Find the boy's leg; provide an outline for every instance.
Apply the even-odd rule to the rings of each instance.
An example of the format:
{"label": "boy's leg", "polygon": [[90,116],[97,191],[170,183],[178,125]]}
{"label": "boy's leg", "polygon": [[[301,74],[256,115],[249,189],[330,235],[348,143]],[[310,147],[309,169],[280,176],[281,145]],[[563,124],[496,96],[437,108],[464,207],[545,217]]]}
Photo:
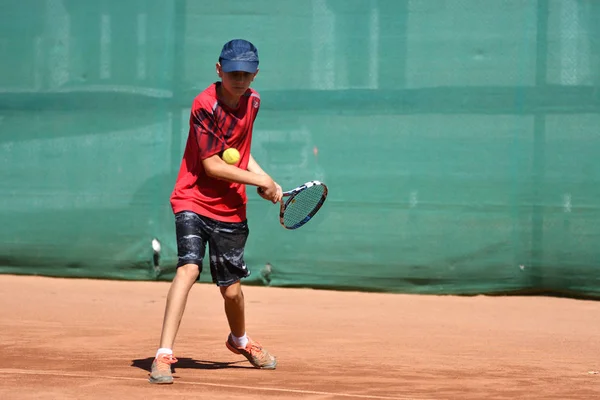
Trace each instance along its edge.
{"label": "boy's leg", "polygon": [[175,215],[178,252],[178,265],[175,277],[172,282],[168,293],[162,327],[160,345],[153,363],[149,380],[152,383],[172,383],[173,379],[170,365],[178,361],[173,355],[172,349],[186,305],[189,292],[191,288],[197,280],[202,269],[202,262],[205,252],[207,235],[205,223],[198,215],[190,212],[182,212]]}
{"label": "boy's leg", "polygon": [[277,364],[276,357],[272,355],[257,342],[246,336],[245,323],[244,296],[239,281],[226,287],[220,287],[221,293],[224,299],[226,316],[230,327],[231,332],[226,342],[227,348],[235,354],[240,354],[246,357],[254,367],[264,369],[275,369]]}
{"label": "boy's leg", "polygon": [[241,286],[240,280],[250,275],[243,257],[246,240],[249,232],[246,222],[238,223],[223,223],[217,222],[209,241],[211,272],[213,280],[219,287],[224,300],[225,311],[231,332],[226,343],[227,348],[234,353],[244,355],[254,367],[266,369],[274,369],[277,363],[276,358],[259,344],[246,336],[245,325],[245,309],[244,296]]}
{"label": "boy's leg", "polygon": [[166,303],[160,342],[160,348],[172,349],[186,305],[189,292],[192,287],[197,280],[199,275],[199,267],[194,264],[187,264],[178,268],[169,290]]}
{"label": "boy's leg", "polygon": [[237,337],[242,337],[246,334],[245,325],[245,306],[244,297],[240,282],[238,281],[231,285],[223,287],[219,287],[224,300],[224,307],[229,326],[232,334]]}
{"label": "boy's leg", "polygon": [[199,272],[198,266],[194,264],[187,264],[177,269],[176,275],[171,284],[167,297],[160,342],[160,347],[153,362],[149,379],[150,383],[169,384],[173,382],[171,367],[177,360],[172,353],[173,346],[185,308],[189,292],[191,288],[198,278]]}

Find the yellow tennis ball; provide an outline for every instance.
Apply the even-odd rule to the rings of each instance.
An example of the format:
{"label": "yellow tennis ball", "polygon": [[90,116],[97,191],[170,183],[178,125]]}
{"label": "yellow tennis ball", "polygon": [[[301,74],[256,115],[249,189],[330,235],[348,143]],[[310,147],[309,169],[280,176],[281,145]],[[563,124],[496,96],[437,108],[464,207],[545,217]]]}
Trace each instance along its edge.
{"label": "yellow tennis ball", "polygon": [[240,159],[240,154],[238,150],[234,148],[227,148],[223,153],[222,159],[228,164],[233,165],[231,164],[236,164]]}

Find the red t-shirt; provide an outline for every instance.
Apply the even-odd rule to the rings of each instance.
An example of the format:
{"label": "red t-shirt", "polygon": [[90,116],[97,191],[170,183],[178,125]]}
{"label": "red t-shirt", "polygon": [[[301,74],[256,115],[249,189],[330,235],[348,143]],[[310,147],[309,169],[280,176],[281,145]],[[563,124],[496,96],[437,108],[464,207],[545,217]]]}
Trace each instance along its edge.
{"label": "red t-shirt", "polygon": [[240,160],[236,165],[242,169],[246,169],[249,162],[253,124],[260,106],[260,98],[257,92],[249,88],[240,99],[237,109],[233,110],[217,100],[217,82],[207,88],[195,98],[191,109],[189,134],[180,169],[170,200],[173,212],[189,211],[224,222],[241,222],[246,220],[246,206],[247,200],[245,184],[233,183],[208,177],[203,167],[202,160],[214,155],[222,153],[226,148],[233,147],[240,152]]}

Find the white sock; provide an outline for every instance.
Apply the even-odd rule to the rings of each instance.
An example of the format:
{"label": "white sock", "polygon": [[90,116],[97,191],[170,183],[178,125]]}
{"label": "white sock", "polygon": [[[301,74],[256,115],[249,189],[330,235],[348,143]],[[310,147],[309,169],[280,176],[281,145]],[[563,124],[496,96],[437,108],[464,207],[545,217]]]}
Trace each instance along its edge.
{"label": "white sock", "polygon": [[156,354],[156,356],[157,358],[159,354],[166,354],[173,355],[173,353],[172,349],[166,348],[159,348]]}
{"label": "white sock", "polygon": [[236,337],[235,335],[231,334],[232,339],[234,343],[237,347],[245,348],[248,342],[248,339],[246,333],[244,333],[244,335],[240,337]]}

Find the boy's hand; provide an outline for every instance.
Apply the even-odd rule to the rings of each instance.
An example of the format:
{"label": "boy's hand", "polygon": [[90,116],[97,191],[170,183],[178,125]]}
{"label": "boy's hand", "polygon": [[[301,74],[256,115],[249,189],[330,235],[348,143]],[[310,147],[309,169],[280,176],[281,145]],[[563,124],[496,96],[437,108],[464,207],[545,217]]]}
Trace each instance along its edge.
{"label": "boy's hand", "polygon": [[257,188],[258,194],[264,199],[270,201],[275,204],[281,200],[282,196],[282,189],[280,185],[275,182],[269,177],[265,174],[265,183]]}

